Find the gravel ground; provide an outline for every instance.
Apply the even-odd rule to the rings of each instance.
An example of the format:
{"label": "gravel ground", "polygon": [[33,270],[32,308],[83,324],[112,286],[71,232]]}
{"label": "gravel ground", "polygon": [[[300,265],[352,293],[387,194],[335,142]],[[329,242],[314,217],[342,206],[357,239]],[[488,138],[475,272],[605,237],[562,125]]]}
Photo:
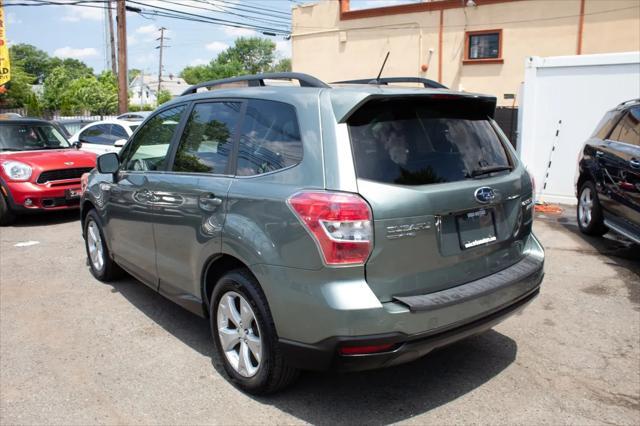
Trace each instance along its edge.
{"label": "gravel ground", "polygon": [[96,282],[87,269],[77,212],[24,218],[15,226],[0,229],[0,424],[299,424],[383,424],[389,423],[428,424],[640,424],[640,249],[613,238],[587,238],[579,234],[569,212],[566,216],[539,218],[534,228],[547,250],[546,276],[540,297],[520,315],[511,318],[493,330],[436,352],[410,364],[384,370],[353,374],[305,373],[292,388],[270,398],[254,398],[239,392],[223,378],[219,361],[214,357],[207,322],[183,310],[129,277],[109,285]]}

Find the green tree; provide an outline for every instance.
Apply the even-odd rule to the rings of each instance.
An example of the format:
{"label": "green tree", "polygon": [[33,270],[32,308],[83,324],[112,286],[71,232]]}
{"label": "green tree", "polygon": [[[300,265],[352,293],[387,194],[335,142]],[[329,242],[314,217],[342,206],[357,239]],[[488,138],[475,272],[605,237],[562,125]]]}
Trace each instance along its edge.
{"label": "green tree", "polygon": [[115,76],[108,70],[97,77],[91,74],[77,76],[65,66],[55,67],[45,80],[43,96],[43,104],[47,109],[59,111],[64,114],[80,114],[87,112],[103,115],[113,113],[117,110],[117,85]]}
{"label": "green tree", "polygon": [[53,110],[58,110],[62,109],[63,99],[63,95],[73,80],[73,78],[68,70],[63,66],[57,66],[59,67],[53,68],[44,81],[43,100],[43,105],[46,109]]}
{"label": "green tree", "polygon": [[159,91],[157,98],[157,102],[158,106],[167,102],[171,100],[173,98],[172,97],[171,93],[167,90],[163,90],[165,89]]}
{"label": "green tree", "polygon": [[272,68],[273,73],[274,72],[289,72],[292,70],[291,65],[291,59],[289,58],[284,58],[275,63],[275,64]]}
{"label": "green tree", "polygon": [[41,116],[42,112],[42,108],[38,97],[35,93],[31,93],[28,97],[25,103],[25,106],[27,110],[27,115],[36,117]]}
{"label": "green tree", "polygon": [[49,65],[49,72],[58,67],[65,67],[72,78],[78,78],[89,75],[93,75],[93,69],[85,64],[85,63],[77,59],[69,58],[62,59],[55,57],[50,59]]}
{"label": "green tree", "polygon": [[237,62],[232,62],[223,64],[213,60],[207,65],[193,66],[187,67],[182,71],[181,76],[188,84],[196,84],[200,82],[225,78],[246,74],[248,73],[243,70],[241,65]]}
{"label": "green tree", "polygon": [[128,74],[128,82],[129,84],[137,77],[141,75],[142,75],[142,70],[133,68],[135,69],[129,69]]}
{"label": "green tree", "polygon": [[31,89],[31,85],[34,79],[32,75],[26,72],[21,61],[14,61],[11,65],[11,80],[4,86],[6,90],[5,93],[0,94],[0,105],[6,108],[20,108],[33,101],[35,95]]}
{"label": "green tree", "polygon": [[269,71],[275,59],[275,43],[271,40],[258,37],[241,37],[236,39],[234,45],[219,54],[216,61],[222,64],[239,63],[244,74],[255,74]]}
{"label": "green tree", "polygon": [[290,59],[282,59],[276,63],[275,48],[275,43],[270,40],[257,37],[246,38],[242,37],[237,39],[233,45],[222,52],[208,64],[204,65],[186,67],[181,73],[181,77],[189,84],[194,84],[205,81],[225,78],[242,75],[276,71],[291,71]]}
{"label": "green tree", "polygon": [[20,62],[23,66],[23,70],[33,78],[32,84],[38,81],[43,81],[50,68],[50,56],[44,51],[39,49],[32,45],[20,43],[10,46],[9,50],[12,68],[16,62]]}
{"label": "green tree", "polygon": [[41,82],[56,68],[62,66],[68,69],[74,79],[86,75],[93,74],[93,70],[80,60],[69,58],[50,57],[45,51],[41,50],[34,46],[29,44],[20,43],[10,46],[9,50],[12,63],[17,62],[21,62],[25,72],[33,77],[32,85]]}

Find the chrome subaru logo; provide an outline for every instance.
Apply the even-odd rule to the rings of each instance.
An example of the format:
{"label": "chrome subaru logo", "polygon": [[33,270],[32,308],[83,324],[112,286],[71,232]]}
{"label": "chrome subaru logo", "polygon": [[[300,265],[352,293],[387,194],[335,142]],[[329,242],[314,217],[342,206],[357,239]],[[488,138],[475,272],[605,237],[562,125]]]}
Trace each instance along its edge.
{"label": "chrome subaru logo", "polygon": [[485,204],[490,202],[494,200],[496,197],[495,191],[492,188],[488,187],[483,187],[476,189],[476,190],[474,194],[476,199],[479,203]]}

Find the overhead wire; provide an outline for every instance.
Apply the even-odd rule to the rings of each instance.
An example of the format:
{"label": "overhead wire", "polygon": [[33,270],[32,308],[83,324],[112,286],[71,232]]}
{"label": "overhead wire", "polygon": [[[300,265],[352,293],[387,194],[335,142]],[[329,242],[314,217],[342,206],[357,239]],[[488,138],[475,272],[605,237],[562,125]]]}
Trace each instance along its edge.
{"label": "overhead wire", "polygon": [[155,5],[151,6],[149,4],[133,0],[128,0],[129,3],[149,8],[144,13],[151,13],[162,16],[173,18],[177,18],[181,17],[190,18],[186,20],[194,20],[200,22],[216,23],[220,25],[224,25],[239,28],[244,28],[253,29],[258,31],[286,35],[291,32],[288,30],[283,30],[279,28],[253,24],[225,19],[218,18],[176,10]]}
{"label": "overhead wire", "polygon": [[[219,9],[217,10],[189,4],[185,3],[179,3],[169,0],[163,0],[164,3],[174,4],[180,6],[203,10],[212,12],[232,15],[258,22],[262,22],[267,24],[280,25],[290,25],[290,23],[288,22],[272,20],[267,18],[261,18],[241,15],[234,12],[226,11],[223,9]],[[212,5],[210,6],[217,7]]]}
{"label": "overhead wire", "polygon": [[[145,14],[182,20],[242,28],[253,29],[259,31],[275,32],[282,35],[288,35],[292,31],[285,31],[275,28],[247,23],[242,23],[224,20],[165,8],[163,11],[155,10],[138,12]],[[4,3],[4,7],[13,6],[25,6],[68,5],[106,9],[107,8],[97,4],[105,4],[107,0],[77,0],[70,2],[59,2],[52,0],[21,0],[24,2]],[[320,26],[295,25],[295,29],[301,29],[335,31],[353,31],[386,29],[387,30],[406,30],[408,24],[400,23],[396,24],[343,28]],[[578,14],[556,16],[491,22],[483,22],[482,26],[540,22],[573,18],[580,17]],[[592,16],[627,10],[638,9],[640,5],[584,13],[584,16]],[[428,29],[438,28],[438,25],[419,25],[415,28]],[[132,0],[126,1],[147,7],[159,8],[158,6],[150,6],[146,3],[137,2]],[[469,26],[473,27],[477,25],[461,24],[446,25],[448,28]],[[201,3],[212,4],[207,1],[201,0],[193,0]],[[215,0],[220,3],[224,0]],[[25,4],[24,1],[31,1]],[[181,14],[186,16],[175,15]]]}

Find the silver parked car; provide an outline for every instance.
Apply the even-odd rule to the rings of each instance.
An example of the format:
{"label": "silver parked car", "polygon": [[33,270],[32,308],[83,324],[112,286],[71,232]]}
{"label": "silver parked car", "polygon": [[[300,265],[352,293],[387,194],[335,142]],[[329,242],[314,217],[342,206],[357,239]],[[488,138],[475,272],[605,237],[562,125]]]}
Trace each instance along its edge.
{"label": "silver parked car", "polygon": [[[538,295],[543,275],[544,250],[532,232],[532,187],[529,175],[493,119],[496,98],[435,88],[397,88],[366,84],[331,86],[305,74],[278,73],[202,83],[157,109],[140,127],[119,154],[111,153],[98,157],[98,168],[87,177],[81,203],[83,229],[91,273],[100,280],[112,280],[121,268],[155,290],[197,314],[209,318],[214,341],[231,381],[251,393],[271,393],[291,383],[300,369],[358,370],[385,367],[411,361],[438,347],[489,329],[525,306]],[[300,87],[264,86],[267,79],[298,79]],[[243,83],[247,86],[196,93],[200,88],[220,86],[229,83]]]}

